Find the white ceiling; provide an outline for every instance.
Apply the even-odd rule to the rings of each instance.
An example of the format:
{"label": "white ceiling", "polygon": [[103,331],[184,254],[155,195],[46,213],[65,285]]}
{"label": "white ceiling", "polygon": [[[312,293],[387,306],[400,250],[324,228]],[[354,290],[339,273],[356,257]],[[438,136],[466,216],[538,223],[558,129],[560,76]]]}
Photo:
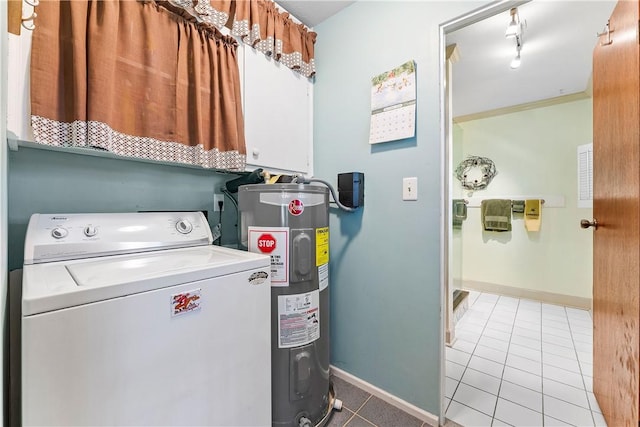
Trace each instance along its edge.
{"label": "white ceiling", "polygon": [[[514,40],[505,38],[504,34],[510,19],[509,10],[466,27],[447,35],[447,44],[455,43],[458,47],[460,58],[453,66],[453,101],[454,117],[462,116],[582,92],[587,89],[591,74],[592,51],[597,41],[596,33],[602,31],[615,5],[615,0],[535,0],[518,7],[520,18],[527,21],[524,31],[524,43],[521,53],[522,63],[519,69],[513,70],[508,66],[516,53]],[[277,0],[282,6],[308,26],[313,27],[353,3],[355,1]]]}
{"label": "white ceiling", "polygon": [[520,68],[514,70],[508,66],[516,54],[515,41],[505,37],[505,31],[510,19],[509,10],[447,35],[447,44],[455,43],[459,47],[460,60],[453,65],[453,108],[455,117],[582,92],[588,88],[592,67],[592,52],[597,42],[596,33],[602,31],[615,5],[615,1],[547,1],[535,0],[518,7],[521,20],[526,20]]}
{"label": "white ceiling", "polygon": [[337,0],[276,0],[276,2],[302,22],[309,27],[313,27],[348,6],[356,1]]}

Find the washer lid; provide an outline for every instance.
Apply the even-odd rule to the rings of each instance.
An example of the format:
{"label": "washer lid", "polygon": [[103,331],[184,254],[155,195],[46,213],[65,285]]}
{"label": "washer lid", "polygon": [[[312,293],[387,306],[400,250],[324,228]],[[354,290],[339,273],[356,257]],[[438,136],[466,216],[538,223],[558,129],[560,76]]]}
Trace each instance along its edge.
{"label": "washer lid", "polygon": [[67,269],[79,287],[101,287],[135,283],[153,278],[167,278],[188,274],[194,271],[207,271],[207,277],[215,277],[227,273],[224,269],[215,267],[231,266],[238,261],[238,255],[216,252],[196,248],[183,250],[178,254],[171,252],[163,251],[123,257],[94,260],[82,263],[65,265]]}
{"label": "washer lid", "polygon": [[23,275],[23,316],[29,315],[106,300],[186,283],[196,282],[258,268],[262,268],[268,273],[270,269],[270,257],[248,252],[214,246],[206,246],[151,252],[142,254],[126,255],[24,266]]}

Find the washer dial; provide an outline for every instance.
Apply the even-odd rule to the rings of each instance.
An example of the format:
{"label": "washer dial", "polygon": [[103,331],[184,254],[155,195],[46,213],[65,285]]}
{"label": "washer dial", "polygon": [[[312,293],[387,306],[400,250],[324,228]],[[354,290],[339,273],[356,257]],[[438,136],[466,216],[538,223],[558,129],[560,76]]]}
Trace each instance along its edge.
{"label": "washer dial", "polygon": [[68,230],[62,227],[57,227],[52,230],[51,235],[56,239],[61,239],[67,236],[68,234]]}
{"label": "washer dial", "polygon": [[192,224],[187,220],[184,219],[180,220],[176,223],[176,230],[181,233],[183,234],[187,234],[191,232],[193,227],[192,228]]}

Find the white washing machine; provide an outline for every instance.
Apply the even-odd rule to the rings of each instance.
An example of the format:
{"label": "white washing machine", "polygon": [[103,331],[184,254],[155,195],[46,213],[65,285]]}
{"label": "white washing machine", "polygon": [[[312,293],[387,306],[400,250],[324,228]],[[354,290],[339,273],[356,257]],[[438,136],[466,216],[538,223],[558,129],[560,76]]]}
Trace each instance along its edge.
{"label": "white washing machine", "polygon": [[32,215],[27,231],[23,272],[22,321],[22,425],[82,425],[271,426],[270,261],[268,256],[214,246],[207,220],[199,213],[164,213]]}

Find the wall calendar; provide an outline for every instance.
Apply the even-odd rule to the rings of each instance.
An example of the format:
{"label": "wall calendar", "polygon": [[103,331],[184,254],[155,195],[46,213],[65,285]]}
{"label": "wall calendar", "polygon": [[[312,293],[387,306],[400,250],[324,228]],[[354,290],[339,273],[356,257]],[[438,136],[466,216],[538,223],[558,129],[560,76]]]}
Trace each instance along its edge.
{"label": "wall calendar", "polygon": [[371,99],[371,115],[369,144],[373,144],[403,139],[415,136],[416,90],[415,61],[408,61],[398,67],[372,78]]}

